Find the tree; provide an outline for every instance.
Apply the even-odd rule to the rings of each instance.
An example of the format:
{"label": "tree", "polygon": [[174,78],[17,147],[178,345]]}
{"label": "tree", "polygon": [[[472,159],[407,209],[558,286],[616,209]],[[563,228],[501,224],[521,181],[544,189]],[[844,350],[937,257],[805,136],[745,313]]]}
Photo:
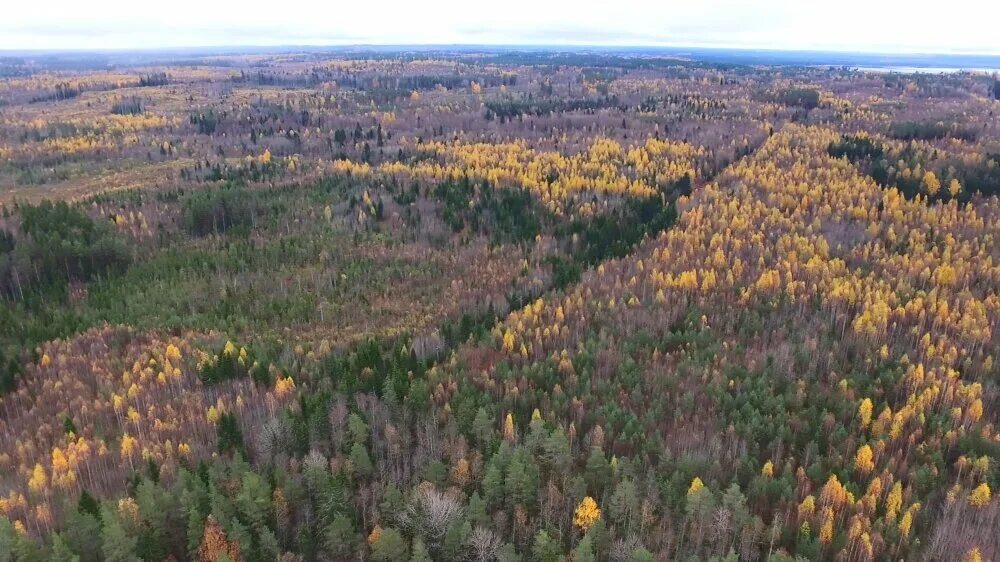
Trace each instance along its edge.
{"label": "tree", "polygon": [[863,428],[867,428],[871,420],[873,409],[873,404],[870,398],[864,398],[860,404],[858,410],[858,414],[861,425]]}
{"label": "tree", "polygon": [[202,540],[196,555],[199,562],[242,562],[242,557],[240,545],[237,541],[230,541],[225,532],[214,516],[209,515],[205,522]]}
{"label": "tree", "polygon": [[948,190],[949,193],[952,198],[956,197],[960,194],[962,190],[962,186],[958,179],[952,178],[949,183]]}
{"label": "tree", "polygon": [[922,178],[922,186],[927,193],[933,197],[937,195],[941,187],[941,183],[940,182],[932,171],[927,171]]}
{"label": "tree", "polygon": [[516,442],[517,437],[513,417],[511,413],[507,413],[504,422],[503,430],[503,434],[505,441],[512,443]]}
{"label": "tree", "polygon": [[496,508],[501,504],[504,496],[504,485],[503,466],[498,454],[492,458],[487,466],[482,485],[486,501],[491,508]]}
{"label": "tree", "polygon": [[819,537],[821,544],[827,545],[832,541],[833,535],[833,509],[828,507],[824,511],[823,519],[820,530]]}
{"label": "tree", "polygon": [[488,528],[492,523],[488,513],[486,503],[477,490],[470,497],[466,511],[469,522],[478,527],[484,527]]}
{"label": "tree", "polygon": [[556,473],[566,473],[572,461],[572,454],[570,444],[566,436],[561,428],[556,428],[548,438],[544,441],[543,448],[543,458],[545,463]]}
{"label": "tree", "polygon": [[236,418],[234,414],[230,412],[225,412],[220,415],[217,424],[218,448],[219,452],[223,454],[232,453],[239,453],[245,457],[246,451],[242,433],[240,429]]}
{"label": "tree", "polygon": [[859,448],[856,454],[854,466],[861,474],[867,474],[874,469],[873,456],[873,451],[869,445],[866,444]]}
{"label": "tree", "polygon": [[514,455],[509,464],[504,482],[505,495],[511,508],[518,504],[527,507],[533,506],[537,497],[538,487],[538,470],[526,449],[519,449],[518,453]]}
{"label": "tree", "polygon": [[136,554],[137,538],[129,535],[116,514],[109,508],[105,508],[102,512],[102,518],[103,526],[101,531],[103,560],[110,562],[139,562]]}
{"label": "tree", "polygon": [[522,562],[522,557],[518,554],[514,545],[510,543],[504,543],[497,552],[496,558],[497,562]]}
{"label": "tree", "polygon": [[492,530],[482,527],[478,527],[474,529],[469,537],[469,542],[474,558],[477,562],[492,562],[496,559],[502,545],[502,541]]}
{"label": "tree", "polygon": [[627,562],[653,562],[654,560],[653,554],[650,551],[643,547],[639,547],[632,553]]}
{"label": "tree", "polygon": [[494,427],[494,421],[484,407],[479,407],[473,422],[473,434],[478,445],[482,447],[488,445],[492,440],[495,432]]}
{"label": "tree", "polygon": [[600,448],[596,447],[592,447],[586,465],[586,478],[589,489],[595,496],[600,496],[610,480],[611,476],[611,472],[606,458]]}
{"label": "tree", "polygon": [[374,467],[367,450],[365,446],[359,442],[355,442],[351,448],[349,457],[352,467],[357,475],[365,478],[369,476],[373,473]]}
{"label": "tree", "polygon": [[890,492],[886,500],[886,512],[885,516],[888,521],[895,521],[897,515],[902,505],[902,487],[900,483],[896,482]]}
{"label": "tree", "polygon": [[561,545],[557,541],[553,540],[545,530],[541,530],[536,534],[532,549],[532,553],[537,562],[562,562],[564,556]]}
{"label": "tree", "polygon": [[350,443],[363,445],[367,444],[369,433],[369,429],[363,418],[358,413],[351,413],[348,419],[347,427],[350,440]]}
{"label": "tree", "polygon": [[458,500],[431,487],[422,487],[416,492],[414,500],[410,505],[402,518],[407,528],[411,528],[422,535],[432,547],[439,546],[448,533],[453,530],[454,526],[461,523],[462,507]]}
{"label": "tree", "polygon": [[714,505],[714,498],[710,490],[704,485],[699,477],[695,477],[692,481],[687,492],[685,509],[694,524],[694,544],[700,546],[704,538],[704,529],[712,512]]}
{"label": "tree", "polygon": [[469,540],[473,532],[471,525],[467,521],[457,520],[447,529],[441,549],[441,553],[444,559],[453,560],[459,560],[465,558],[466,549],[469,545]]}
{"label": "tree", "polygon": [[622,479],[615,487],[610,500],[609,511],[614,522],[628,530],[634,516],[638,512],[639,504],[638,493],[635,484],[629,479]]}
{"label": "tree", "polygon": [[747,524],[751,520],[750,512],[747,506],[747,500],[738,483],[734,482],[724,491],[721,500],[722,507],[729,513],[734,528],[738,530]]}
{"label": "tree", "polygon": [[360,537],[354,527],[350,519],[345,514],[337,514],[329,524],[326,529],[324,536],[324,547],[326,552],[335,560],[350,560],[354,557]]}
{"label": "tree", "polygon": [[102,531],[99,519],[101,507],[97,506],[97,515],[78,511],[70,512],[67,516],[61,536],[67,545],[85,561],[97,560],[101,556],[102,542]]}
{"label": "tree", "polygon": [[18,532],[14,525],[5,517],[0,517],[0,562],[17,562],[15,556],[15,545],[18,539]]}
{"label": "tree", "polygon": [[912,524],[912,512],[909,510],[907,510],[900,519],[899,523],[898,528],[900,535],[905,541],[909,536]]}
{"label": "tree", "polygon": [[987,483],[982,483],[970,493],[969,500],[969,504],[974,507],[981,508],[989,504],[991,497],[991,490]]}
{"label": "tree", "polygon": [[54,535],[50,550],[49,562],[80,562],[81,558],[78,554],[74,553],[69,546],[60,535]]}
{"label": "tree", "polygon": [[432,562],[430,555],[422,540],[418,537],[413,538],[412,553],[409,562]]}
{"label": "tree", "polygon": [[77,511],[84,514],[89,514],[95,517],[100,517],[100,505],[96,499],[84,488],[81,493],[77,506]]}
{"label": "tree", "polygon": [[392,528],[386,528],[381,530],[376,539],[371,544],[372,559],[378,562],[396,562],[408,559],[408,550],[406,542],[398,531]]}
{"label": "tree", "polygon": [[574,550],[572,556],[573,562],[596,562],[596,557],[594,551],[594,547],[590,535],[585,535]]}
{"label": "tree", "polygon": [[249,471],[243,474],[241,487],[235,499],[236,506],[245,519],[250,522],[255,529],[261,529],[267,526],[271,510],[272,491],[266,480],[254,472]]}
{"label": "tree", "polygon": [[574,513],[574,525],[583,532],[586,533],[597,521],[601,516],[601,511],[592,497],[587,496],[579,504]]}

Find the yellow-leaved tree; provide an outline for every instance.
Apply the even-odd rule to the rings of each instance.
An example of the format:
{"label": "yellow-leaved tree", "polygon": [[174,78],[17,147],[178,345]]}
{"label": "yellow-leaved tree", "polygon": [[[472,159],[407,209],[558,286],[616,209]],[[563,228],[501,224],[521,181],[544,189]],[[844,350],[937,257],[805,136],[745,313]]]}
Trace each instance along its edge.
{"label": "yellow-leaved tree", "polygon": [[855,469],[863,474],[867,474],[874,468],[873,457],[873,451],[869,445],[865,444],[857,450],[855,461]]}
{"label": "yellow-leaved tree", "polygon": [[991,491],[987,483],[985,482],[981,484],[970,493],[969,500],[970,505],[979,508],[985,507],[990,502],[991,496]]}
{"label": "yellow-leaved tree", "polygon": [[576,509],[574,515],[574,525],[585,533],[600,519],[601,511],[592,497],[586,496],[580,503]]}
{"label": "yellow-leaved tree", "polygon": [[867,428],[871,420],[873,409],[873,404],[870,398],[865,398],[859,406],[858,413],[862,427]]}

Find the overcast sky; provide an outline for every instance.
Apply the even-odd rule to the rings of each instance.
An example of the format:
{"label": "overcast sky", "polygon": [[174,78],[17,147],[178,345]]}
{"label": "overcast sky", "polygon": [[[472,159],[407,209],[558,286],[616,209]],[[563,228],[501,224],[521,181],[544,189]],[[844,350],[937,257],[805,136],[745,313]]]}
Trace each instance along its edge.
{"label": "overcast sky", "polygon": [[115,49],[202,46],[242,46],[376,44],[516,44],[731,47],[883,52],[964,53],[1000,54],[1000,0],[838,0],[823,2],[812,0],[614,0],[599,2],[584,0],[492,0],[484,3],[471,0],[89,0],[6,0],[0,11],[0,49]]}

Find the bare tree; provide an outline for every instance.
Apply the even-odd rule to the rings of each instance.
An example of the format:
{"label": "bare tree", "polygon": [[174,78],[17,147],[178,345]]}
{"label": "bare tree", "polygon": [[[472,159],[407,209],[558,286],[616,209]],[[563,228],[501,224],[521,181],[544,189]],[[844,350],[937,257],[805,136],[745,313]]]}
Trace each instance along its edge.
{"label": "bare tree", "polygon": [[463,509],[461,503],[456,499],[429,487],[421,487],[415,494],[406,511],[401,515],[401,519],[406,527],[421,535],[429,545],[437,546],[442,542],[448,530],[454,522],[461,518]]}
{"label": "bare tree", "polygon": [[477,527],[473,531],[469,541],[473,554],[473,558],[478,562],[490,562],[496,560],[497,554],[502,544],[501,539],[491,530],[481,527]]}
{"label": "bare tree", "polygon": [[627,562],[632,556],[637,549],[643,546],[638,537],[634,535],[629,536],[615,540],[611,547],[610,554],[612,562]]}

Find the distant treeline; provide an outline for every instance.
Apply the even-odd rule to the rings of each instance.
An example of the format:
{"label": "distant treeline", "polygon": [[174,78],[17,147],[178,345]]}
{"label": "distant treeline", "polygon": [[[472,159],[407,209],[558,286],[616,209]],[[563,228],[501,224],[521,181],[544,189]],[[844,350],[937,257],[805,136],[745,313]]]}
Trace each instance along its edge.
{"label": "distant treeline", "polygon": [[52,91],[30,98],[29,103],[36,103],[67,100],[77,97],[84,91],[108,91],[126,87],[164,86],[170,82],[168,76],[164,71],[147,75],[139,78],[137,82],[125,85],[110,82],[104,83],[88,84],[86,88],[81,84],[74,85],[68,82],[57,83]]}

